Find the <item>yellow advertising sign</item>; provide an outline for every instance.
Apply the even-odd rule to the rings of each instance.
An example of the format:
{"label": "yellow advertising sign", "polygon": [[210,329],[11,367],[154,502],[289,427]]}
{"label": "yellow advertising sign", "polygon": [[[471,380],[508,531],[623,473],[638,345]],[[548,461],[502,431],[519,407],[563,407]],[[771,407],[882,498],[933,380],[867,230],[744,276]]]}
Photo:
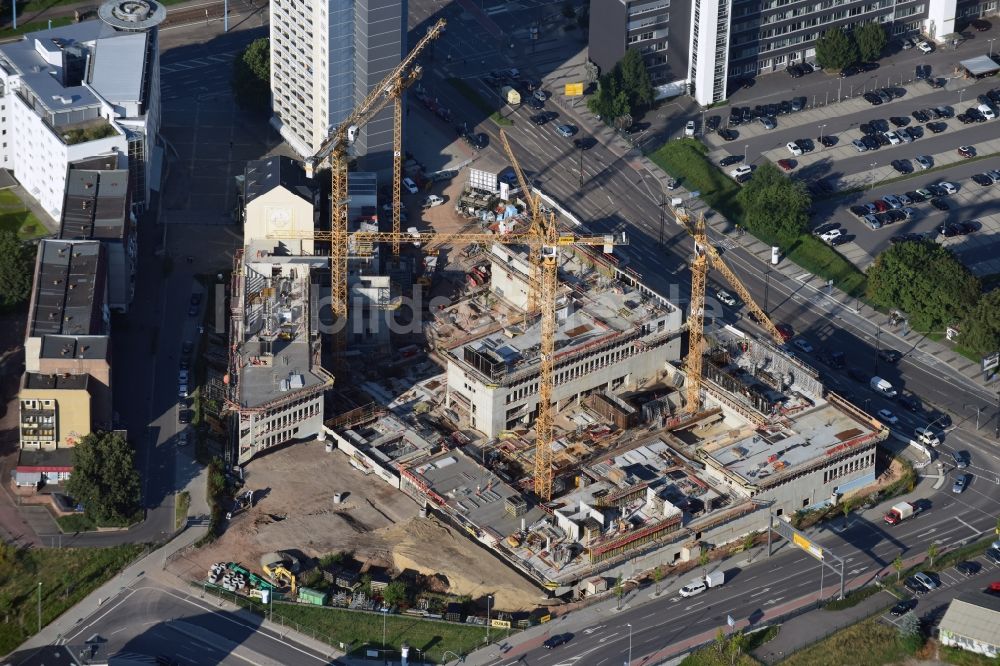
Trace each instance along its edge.
{"label": "yellow advertising sign", "polygon": [[565,85],[565,96],[569,97],[582,96],[583,92],[584,84],[582,83],[569,83]]}
{"label": "yellow advertising sign", "polygon": [[543,623],[547,622],[551,620],[551,615],[544,615],[539,618],[539,623]]}
{"label": "yellow advertising sign", "polygon": [[511,627],[511,623],[509,620],[497,619],[491,619],[491,626],[494,628],[508,629]]}
{"label": "yellow advertising sign", "polygon": [[796,532],[793,536],[793,543],[804,550],[808,552],[818,559],[823,560],[823,553],[822,549],[815,545],[807,539],[801,536]]}

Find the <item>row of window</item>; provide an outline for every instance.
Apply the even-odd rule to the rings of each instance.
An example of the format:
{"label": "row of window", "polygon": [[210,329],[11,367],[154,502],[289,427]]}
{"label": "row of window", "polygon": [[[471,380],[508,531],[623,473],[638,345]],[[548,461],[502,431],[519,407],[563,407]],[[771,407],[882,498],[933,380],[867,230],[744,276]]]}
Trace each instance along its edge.
{"label": "row of window", "polygon": [[[597,370],[619,362],[635,353],[634,345],[629,345],[590,357],[576,364],[572,367],[556,372],[553,378],[553,385],[559,385],[571,380],[593,373]],[[505,400],[507,404],[522,400],[538,392],[538,384],[537,380],[525,384],[508,393]]]}
{"label": "row of window", "polygon": [[663,0],[653,3],[649,3],[642,5],[633,5],[628,8],[628,16],[635,16],[652,11],[656,11],[670,8],[670,0]]}
{"label": "row of window", "polygon": [[873,452],[865,456],[856,458],[834,468],[824,470],[823,479],[824,484],[836,479],[870,467],[875,464],[875,453]]}

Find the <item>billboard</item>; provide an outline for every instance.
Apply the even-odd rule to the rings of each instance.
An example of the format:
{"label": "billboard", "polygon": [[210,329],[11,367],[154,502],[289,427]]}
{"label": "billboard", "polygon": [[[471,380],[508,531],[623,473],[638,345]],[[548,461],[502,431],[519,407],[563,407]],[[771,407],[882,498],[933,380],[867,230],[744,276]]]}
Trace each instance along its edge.
{"label": "billboard", "polygon": [[795,545],[806,551],[816,558],[822,560],[823,558],[823,550],[814,544],[809,540],[797,532],[794,532],[792,540]]}
{"label": "billboard", "polygon": [[564,93],[568,97],[575,97],[583,95],[584,83],[566,83]]}
{"label": "billboard", "polygon": [[498,193],[497,174],[493,172],[489,172],[477,169],[470,169],[469,176],[469,184],[471,188],[494,193]]}

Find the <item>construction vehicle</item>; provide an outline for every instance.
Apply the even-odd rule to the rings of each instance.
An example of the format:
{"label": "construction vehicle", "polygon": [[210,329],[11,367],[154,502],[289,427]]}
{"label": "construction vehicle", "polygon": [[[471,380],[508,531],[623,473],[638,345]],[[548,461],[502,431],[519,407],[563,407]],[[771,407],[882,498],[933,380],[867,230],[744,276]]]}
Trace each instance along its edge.
{"label": "construction vehicle", "polygon": [[756,303],[740,280],[722,260],[717,250],[708,241],[703,213],[692,223],[690,216],[685,209],[675,208],[673,212],[677,220],[695,240],[695,250],[691,265],[692,281],[688,323],[689,347],[685,363],[686,369],[685,387],[686,391],[685,411],[689,414],[695,414],[700,406],[700,392],[702,376],[705,294],[709,265],[718,270],[750,311],[750,315],[768,332],[777,344],[784,344],[784,338],[763,310]]}
{"label": "construction vehicle", "polygon": [[298,570],[298,562],[289,556],[281,553],[269,553],[261,556],[261,567],[268,578],[280,587],[289,587],[292,595],[296,594],[296,586],[297,582],[295,574],[292,569]]}
{"label": "construction vehicle", "polygon": [[226,515],[226,519],[230,520],[235,516],[253,507],[253,502],[254,490],[247,490],[235,496],[233,507]]}

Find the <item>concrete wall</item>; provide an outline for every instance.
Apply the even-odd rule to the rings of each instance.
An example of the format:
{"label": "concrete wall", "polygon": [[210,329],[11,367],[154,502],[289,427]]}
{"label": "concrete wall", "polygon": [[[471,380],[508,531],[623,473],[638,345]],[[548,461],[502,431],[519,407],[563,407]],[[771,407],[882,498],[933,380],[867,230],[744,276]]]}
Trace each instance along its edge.
{"label": "concrete wall", "polygon": [[246,412],[237,418],[238,436],[239,464],[244,464],[263,451],[293,440],[302,441],[313,439],[325,434],[323,423],[323,395],[320,393],[265,412]]}
{"label": "concrete wall", "polygon": [[246,207],[246,217],[244,227],[244,247],[256,242],[275,247],[284,246],[291,255],[313,255],[315,245],[311,239],[291,238],[268,238],[269,235],[280,236],[283,231],[304,233],[314,231],[314,209],[312,203],[282,187],[275,187],[268,192],[252,200]]}
{"label": "concrete wall", "polygon": [[351,441],[334,431],[324,427],[324,431],[336,444],[337,449],[347,456],[354,467],[365,473],[373,473],[393,488],[400,489],[400,478],[394,471],[381,466],[375,458],[367,454],[365,450],[354,445]]}

